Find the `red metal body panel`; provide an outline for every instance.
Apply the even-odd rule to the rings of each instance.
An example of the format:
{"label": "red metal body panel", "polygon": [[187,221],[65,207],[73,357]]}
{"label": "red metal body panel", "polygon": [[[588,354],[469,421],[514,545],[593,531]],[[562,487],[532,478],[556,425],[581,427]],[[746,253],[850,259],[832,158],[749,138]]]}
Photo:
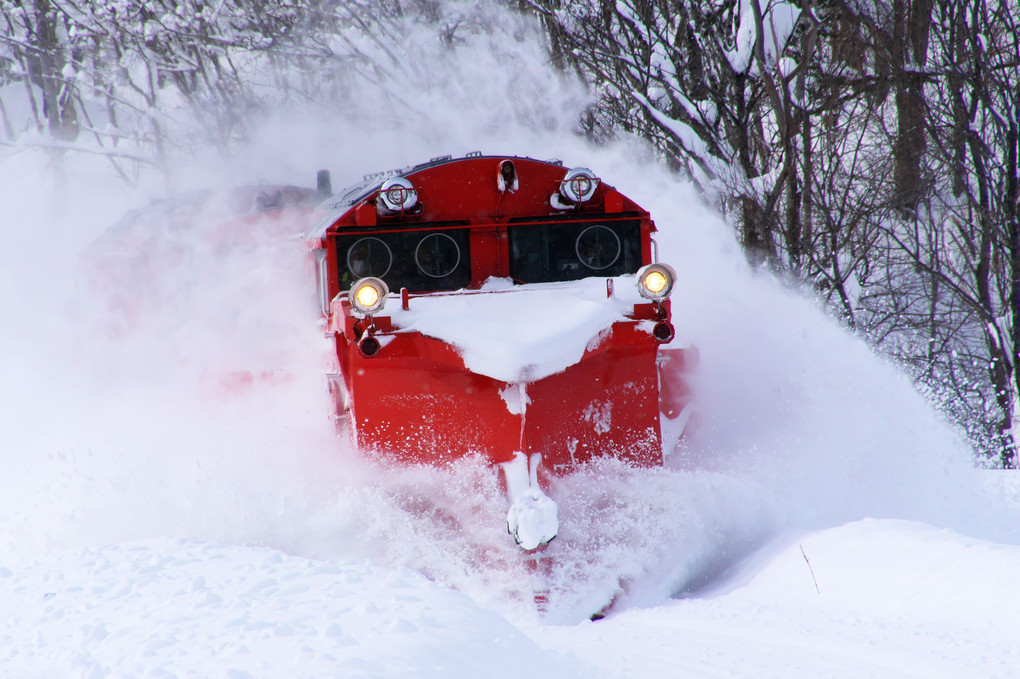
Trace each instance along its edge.
{"label": "red metal body panel", "polygon": [[658,464],[662,458],[658,421],[660,408],[656,367],[656,343],[633,322],[619,322],[599,345],[587,351],[580,361],[559,373],[525,384],[529,404],[522,415],[511,413],[501,393],[519,386],[467,371],[457,350],[445,342],[413,332],[395,333],[377,356],[363,357],[344,334],[337,337],[337,348],[350,406],[350,416],[358,447],[407,463],[441,463],[471,454],[484,454],[494,465],[512,460],[515,452],[542,452],[545,465],[558,472],[599,455],[611,455],[641,465]]}
{"label": "red metal body panel", "polygon": [[527,413],[527,451],[542,452],[544,464],[554,471],[567,470],[573,465],[586,462],[594,457],[608,455],[640,465],[661,464],[662,456],[659,426],[659,404],[655,361],[657,345],[645,331],[637,328],[634,322],[614,324],[612,333],[596,348],[587,352],[581,362],[528,386],[528,393],[532,401]]}

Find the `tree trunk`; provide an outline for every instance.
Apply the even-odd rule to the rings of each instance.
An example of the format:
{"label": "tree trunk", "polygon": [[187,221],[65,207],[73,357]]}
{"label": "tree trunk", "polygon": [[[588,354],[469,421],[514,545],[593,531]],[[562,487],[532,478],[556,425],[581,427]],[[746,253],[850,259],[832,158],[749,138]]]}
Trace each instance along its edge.
{"label": "tree trunk", "polygon": [[59,25],[55,8],[51,5],[50,0],[34,0],[35,33],[32,43],[36,71],[34,81],[43,93],[43,112],[47,122],[48,131],[54,138],[64,141],[73,141],[77,136],[79,127],[73,99],[70,95],[63,71],[67,61],[67,55],[58,33]]}
{"label": "tree trunk", "polygon": [[[1008,232],[1009,268],[1010,285],[1009,294],[1009,305],[1012,321],[1012,332],[1011,363],[1013,370],[1013,394],[1015,399],[1020,391],[1020,215],[1018,215],[1018,201],[1020,201],[1020,180],[1018,180],[1018,156],[1020,150],[1020,87],[1017,83],[1013,104],[1013,117],[1009,124],[1007,136],[1006,181],[1006,194],[1004,198],[1004,209]],[[1004,452],[1003,465],[1008,468],[1012,468],[1016,465],[1015,452],[1015,440],[1014,445]]]}
{"label": "tree trunk", "polygon": [[894,21],[891,49],[898,128],[893,150],[895,169],[895,192],[894,203],[899,207],[914,209],[920,200],[923,192],[921,167],[926,145],[924,125],[926,104],[923,91],[924,76],[922,70],[927,62],[928,33],[932,16],[933,0],[896,0],[893,5]]}

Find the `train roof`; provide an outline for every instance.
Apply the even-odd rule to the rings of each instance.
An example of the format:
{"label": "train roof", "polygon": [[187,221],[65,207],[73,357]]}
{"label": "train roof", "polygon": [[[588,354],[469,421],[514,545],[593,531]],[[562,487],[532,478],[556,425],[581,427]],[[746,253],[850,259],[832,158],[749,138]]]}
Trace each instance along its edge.
{"label": "train roof", "polygon": [[[457,158],[450,155],[433,158],[426,162],[398,169],[366,175],[362,181],[341,190],[320,203],[319,209],[325,213],[308,234],[309,240],[324,238],[330,228],[361,203],[369,199],[379,191],[387,181],[396,177],[413,178],[420,174],[431,175],[429,171],[442,166],[481,162],[493,164],[493,177],[488,191],[496,192],[495,171],[499,163],[509,160],[523,167],[542,168],[541,174],[549,175],[541,180],[543,191],[559,182],[568,171],[559,159],[542,160],[523,156],[510,156],[484,155],[480,152],[473,152]],[[548,204],[549,195],[541,195],[542,205],[532,200],[534,207],[543,207],[552,215],[558,211]],[[486,188],[479,184],[473,184],[471,188],[475,195]],[[644,211],[627,200],[629,210]],[[607,188],[615,193],[611,188],[599,186],[600,195],[604,195]],[[564,206],[564,210],[573,209]]]}

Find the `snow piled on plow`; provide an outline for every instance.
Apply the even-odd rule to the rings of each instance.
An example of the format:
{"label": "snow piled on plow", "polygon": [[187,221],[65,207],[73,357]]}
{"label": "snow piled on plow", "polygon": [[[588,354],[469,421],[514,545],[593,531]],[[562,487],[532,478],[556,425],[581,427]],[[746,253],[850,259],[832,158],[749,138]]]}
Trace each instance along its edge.
{"label": "snow piled on plow", "polygon": [[550,283],[515,286],[508,280],[491,278],[481,290],[493,293],[481,295],[471,292],[412,298],[408,310],[385,308],[399,329],[416,331],[444,341],[459,348],[467,368],[476,373],[509,383],[538,380],[561,371],[579,361],[587,348],[597,343],[600,335],[616,322],[624,321],[635,305],[644,301],[637,292],[634,275],[615,277],[612,297],[607,292],[607,279],[597,278],[565,283]]}

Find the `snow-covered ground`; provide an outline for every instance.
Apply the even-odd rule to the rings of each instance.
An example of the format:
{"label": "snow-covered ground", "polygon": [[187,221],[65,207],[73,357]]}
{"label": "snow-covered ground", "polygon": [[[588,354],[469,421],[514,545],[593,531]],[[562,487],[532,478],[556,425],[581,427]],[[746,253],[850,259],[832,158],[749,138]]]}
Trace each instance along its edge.
{"label": "snow-covered ground", "polygon": [[867,519],[822,531],[783,535],[742,562],[713,588],[646,608],[626,610],[601,622],[542,629],[540,642],[548,648],[569,649],[606,677],[876,677],[1013,677],[1020,673],[1020,654],[1016,642],[1020,588],[1012,574],[1020,557],[1020,547],[977,540],[917,522]]}
{"label": "snow-covered ground", "polygon": [[1020,654],[1016,643],[1019,547],[978,540],[917,522],[867,519],[821,531],[784,535],[767,544],[708,589],[649,606],[629,608],[600,621],[566,625],[515,624],[467,596],[430,581],[413,571],[344,560],[300,558],[275,549],[166,538],[127,542],[79,551],[50,551],[30,564],[0,568],[0,606],[5,620],[0,636],[0,669],[4,677],[519,677],[877,677],[1018,677]]}
{"label": "snow-covered ground", "polygon": [[[525,39],[522,59],[486,92],[487,79],[458,77],[455,63],[443,90],[421,93],[422,120],[312,119],[298,109],[268,124],[239,159],[197,158],[177,176],[184,189],[256,179],[312,184],[316,168],[331,168],[337,187],[369,172],[469,150],[559,158],[587,166],[653,213],[662,257],[679,271],[673,306],[679,344],[700,347],[699,420],[689,447],[661,470],[627,470],[611,463],[585,470],[559,487],[561,534],[551,546],[549,611],[540,619],[531,607],[529,574],[502,528],[505,507],[492,475],[470,460],[453,469],[387,469],[361,459],[334,438],[321,371],[325,352],[299,241],[259,243],[234,257],[209,249],[188,234],[166,234],[190,256],[147,263],[144,306],[126,322],[88,275],[87,248],[122,215],[160,193],[153,178],[142,175],[133,189],[118,181],[103,158],[69,154],[59,183],[43,150],[15,147],[0,157],[0,201],[4,216],[0,266],[0,677],[510,677],[1020,677],[1017,637],[1020,632],[1020,480],[1012,473],[973,470],[967,451],[900,374],[830,320],[814,302],[747,268],[727,227],[636,143],[593,149],[571,133],[581,94],[549,72]],[[270,375],[244,391],[221,378],[252,368]],[[486,67],[493,56],[466,52],[466,73]],[[613,598],[609,617],[593,623],[587,617]],[[506,95],[520,110],[489,105]]]}
{"label": "snow-covered ground", "polygon": [[572,676],[569,661],[541,648],[497,613],[481,608],[467,596],[442,587],[409,570],[382,568],[361,563],[303,559],[274,550],[166,538],[113,545],[77,553],[54,553],[25,568],[0,568],[0,597],[6,625],[0,635],[0,669],[5,677],[296,677],[482,677],[518,677],[536,669],[546,676]]}

